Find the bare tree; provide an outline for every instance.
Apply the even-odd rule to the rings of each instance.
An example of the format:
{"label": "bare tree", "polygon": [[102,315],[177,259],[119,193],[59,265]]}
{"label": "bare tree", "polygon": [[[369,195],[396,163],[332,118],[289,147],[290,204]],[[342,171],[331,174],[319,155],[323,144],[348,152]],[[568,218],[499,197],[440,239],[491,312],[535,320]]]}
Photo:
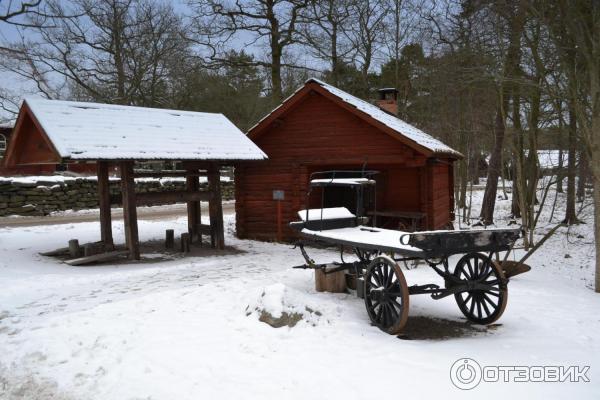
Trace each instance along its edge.
{"label": "bare tree", "polygon": [[287,48],[299,42],[298,27],[304,11],[309,3],[305,0],[252,0],[246,1],[236,0],[232,2],[221,0],[204,0],[191,2],[194,11],[193,22],[193,35],[187,35],[187,37],[204,48],[208,60],[218,66],[232,61],[222,56],[232,49],[234,42],[243,42],[245,47],[266,42],[268,48],[267,59],[263,61],[254,59],[246,62],[243,66],[259,66],[269,69],[272,97],[278,101],[283,98],[282,73],[282,67],[295,67],[295,65],[283,62]]}
{"label": "bare tree", "polygon": [[370,89],[369,79],[368,75],[373,65],[375,56],[381,48],[385,33],[385,22],[390,10],[387,5],[385,0],[352,0],[351,6],[353,18],[352,28],[348,35],[349,40],[351,41],[356,51],[356,55],[355,60],[359,67],[362,76],[363,96],[368,96]]}
{"label": "bare tree", "polygon": [[[58,18],[67,18],[71,17],[60,13],[50,4],[41,0],[31,0],[29,1],[0,1],[0,27],[9,25],[15,34],[19,34],[19,29],[49,27],[49,22]],[[31,67],[31,62],[20,48],[14,46],[3,39],[0,43],[0,70],[6,74],[4,79],[5,83],[10,78],[17,77],[27,80],[34,77],[40,77],[38,71],[34,68],[25,71],[18,67],[23,64],[14,60],[20,60]],[[15,118],[21,102],[22,90],[0,85],[0,110],[4,111],[7,120]],[[36,81],[38,88],[46,87],[47,83],[43,78]]]}
{"label": "bare tree", "polygon": [[504,140],[506,128],[506,121],[511,94],[514,88],[513,79],[518,75],[521,56],[521,42],[525,21],[525,8],[523,0],[513,0],[503,3],[494,9],[502,23],[506,24],[506,32],[508,47],[502,61],[502,69],[498,84],[498,100],[494,128],[494,143],[491,153],[485,189],[480,216],[482,222],[487,225],[492,224],[494,220],[494,212],[496,200],[498,182],[501,172],[502,150],[504,146]]}
{"label": "bare tree", "polygon": [[[536,15],[546,23],[561,59],[561,67],[568,80],[570,130],[577,133],[583,142],[583,155],[588,159],[593,178],[596,261],[595,278],[595,290],[600,293],[600,223],[600,4],[595,1],[572,2],[564,0],[554,2],[542,1],[533,3],[532,8]],[[570,143],[569,158],[574,157],[574,152]],[[575,196],[574,181],[571,191]]]}
{"label": "bare tree", "polygon": [[353,10],[350,6],[350,0],[316,0],[309,3],[306,11],[305,16],[300,33],[302,37],[302,42],[308,46],[315,58],[325,61],[329,65],[331,82],[337,87],[340,83],[340,78],[341,70],[354,50],[347,39],[347,34],[350,28],[350,23]]}
{"label": "bare tree", "polygon": [[394,87],[399,89],[400,85],[401,64],[400,63],[401,53],[403,46],[410,38],[413,31],[420,20],[418,14],[419,8],[412,0],[387,0],[386,7],[390,10],[388,14],[384,25],[385,35],[383,42],[394,65]]}
{"label": "bare tree", "polygon": [[43,26],[48,19],[55,18],[59,16],[52,11],[54,10],[47,10],[43,1],[41,0],[31,0],[29,1],[0,1],[0,23],[8,24],[20,27],[36,27]]}
{"label": "bare tree", "polygon": [[38,85],[39,91],[50,97],[56,97],[49,92],[64,82],[71,91],[71,95],[78,98],[124,104],[161,105],[160,88],[166,84],[168,67],[177,59],[181,60],[186,48],[181,38],[181,23],[171,7],[152,2],[143,2],[139,0],[74,0],[63,13],[77,14],[74,18],[54,20],[54,27],[37,27],[34,41],[24,39],[15,48],[19,51],[14,59],[20,62],[14,70],[20,72]]}

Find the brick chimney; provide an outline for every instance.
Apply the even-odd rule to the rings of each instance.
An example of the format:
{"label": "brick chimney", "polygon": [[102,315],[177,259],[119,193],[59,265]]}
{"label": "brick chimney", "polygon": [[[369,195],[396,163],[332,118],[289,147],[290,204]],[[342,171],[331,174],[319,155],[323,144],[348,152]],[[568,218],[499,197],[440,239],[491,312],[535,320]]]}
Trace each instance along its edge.
{"label": "brick chimney", "polygon": [[377,106],[385,111],[394,115],[397,115],[398,111],[397,98],[398,94],[398,90],[394,88],[382,88],[377,90],[379,95],[379,99],[375,103]]}

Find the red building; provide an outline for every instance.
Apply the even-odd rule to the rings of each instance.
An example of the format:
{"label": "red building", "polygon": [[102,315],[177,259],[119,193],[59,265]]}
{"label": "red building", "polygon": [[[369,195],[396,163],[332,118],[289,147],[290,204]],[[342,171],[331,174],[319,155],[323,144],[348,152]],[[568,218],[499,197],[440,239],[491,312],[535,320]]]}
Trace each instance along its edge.
{"label": "red building", "polygon": [[[381,93],[382,109],[316,79],[310,79],[307,83],[249,131],[248,135],[267,155],[269,160],[258,163],[252,163],[236,168],[236,213],[237,233],[239,237],[267,240],[276,240],[279,228],[283,235],[281,239],[292,240],[295,233],[288,228],[288,223],[298,219],[297,212],[306,206],[306,190],[311,172],[327,170],[360,170],[366,162],[367,169],[381,171],[377,176],[377,208],[380,212],[379,223],[399,227],[394,218],[403,216],[413,220],[416,229],[436,229],[448,226],[453,219],[453,162],[463,156],[438,140],[399,119],[389,112],[393,107],[389,94]],[[283,192],[280,219],[273,191]],[[347,197],[342,193],[330,193],[332,202],[347,202]],[[311,207],[319,207],[320,199],[315,198],[311,200]]]}
{"label": "red building", "polygon": [[[89,163],[57,165],[52,164],[40,165],[24,165],[8,167],[5,162],[5,154],[12,137],[14,129],[13,124],[0,125],[0,176],[35,175],[51,175],[58,171],[69,171],[86,175],[96,175],[96,163]],[[35,146],[34,142],[40,138],[32,136],[28,139],[32,142],[32,146]]]}

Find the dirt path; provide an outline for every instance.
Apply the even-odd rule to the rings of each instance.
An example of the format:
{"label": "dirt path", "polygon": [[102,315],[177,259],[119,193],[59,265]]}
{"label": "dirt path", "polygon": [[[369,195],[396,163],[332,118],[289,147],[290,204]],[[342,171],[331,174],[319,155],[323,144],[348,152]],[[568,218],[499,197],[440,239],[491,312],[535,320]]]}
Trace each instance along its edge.
{"label": "dirt path", "polygon": [[[59,213],[46,216],[24,217],[0,217],[0,228],[5,227],[20,227],[44,225],[65,224],[85,222],[94,222],[98,221],[99,215],[98,209],[92,209],[73,212]],[[137,210],[139,220],[156,220],[181,216],[186,216],[186,204],[175,204],[171,205],[148,207],[139,207]],[[232,214],[235,210],[235,202],[228,202],[223,204],[223,214]],[[123,217],[121,208],[112,208],[112,220],[122,220]],[[202,215],[208,215],[208,204],[202,203]]]}

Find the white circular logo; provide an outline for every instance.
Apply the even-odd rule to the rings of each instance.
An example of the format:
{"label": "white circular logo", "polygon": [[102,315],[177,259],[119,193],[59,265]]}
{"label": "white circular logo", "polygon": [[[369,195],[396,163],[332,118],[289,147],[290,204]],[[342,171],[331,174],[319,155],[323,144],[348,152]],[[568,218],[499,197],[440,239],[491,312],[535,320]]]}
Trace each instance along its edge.
{"label": "white circular logo", "polygon": [[469,390],[474,388],[480,383],[482,376],[482,370],[479,364],[475,360],[468,358],[461,358],[452,365],[450,372],[450,378],[453,384],[458,388],[464,390]]}

